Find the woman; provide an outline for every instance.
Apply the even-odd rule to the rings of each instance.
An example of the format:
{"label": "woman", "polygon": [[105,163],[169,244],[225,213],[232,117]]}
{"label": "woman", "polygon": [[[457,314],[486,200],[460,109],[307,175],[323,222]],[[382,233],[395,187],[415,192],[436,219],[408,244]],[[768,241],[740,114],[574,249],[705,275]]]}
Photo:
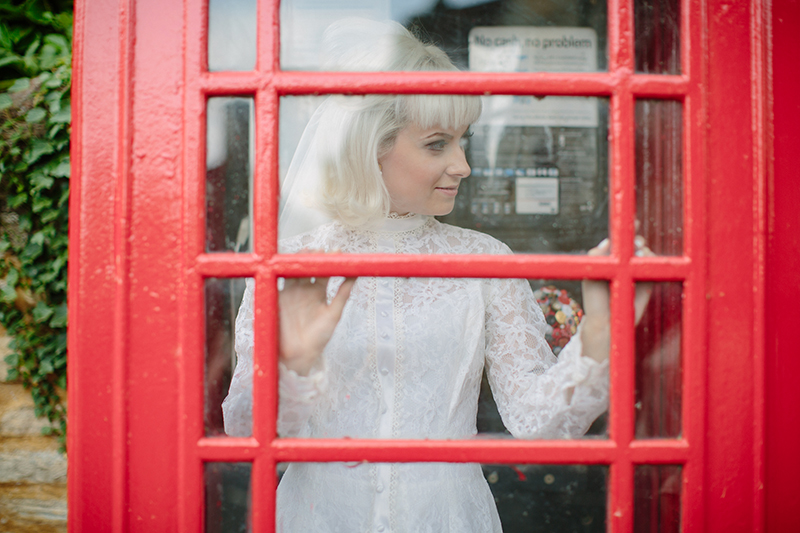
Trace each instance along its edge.
{"label": "woman", "polygon": [[[584,282],[585,315],[580,331],[555,359],[543,337],[546,324],[525,279],[416,278],[373,278],[287,279],[280,293],[280,390],[279,435],[287,437],[460,439],[474,437],[481,376],[485,367],[502,419],[512,435],[522,438],[572,438],[581,436],[608,404],[608,289],[604,282]],[[471,173],[462,147],[480,113],[480,99],[468,96],[374,95],[362,97],[331,96],[317,111],[305,133],[283,186],[281,234],[297,234],[311,218],[310,230],[280,241],[282,253],[325,250],[346,253],[460,254],[511,254],[504,244],[484,234],[443,224],[432,218],[452,211],[460,182]],[[492,496],[478,464],[390,464],[292,463],[278,486],[278,531],[427,531],[482,532],[502,530]],[[347,20],[330,29],[326,39],[342,46],[329,46],[340,70],[455,70],[445,54],[433,46],[425,46],[399,25]],[[237,321],[237,369],[224,408],[227,433],[249,436],[252,369],[253,285],[249,284]],[[607,241],[591,253],[608,254]]]}

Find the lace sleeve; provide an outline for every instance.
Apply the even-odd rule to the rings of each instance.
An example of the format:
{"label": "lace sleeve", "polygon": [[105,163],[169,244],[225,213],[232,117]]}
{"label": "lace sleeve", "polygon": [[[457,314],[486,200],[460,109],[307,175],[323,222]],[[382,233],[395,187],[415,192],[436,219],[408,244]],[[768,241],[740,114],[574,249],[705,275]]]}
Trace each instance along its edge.
{"label": "lace sleeve", "polygon": [[237,358],[236,365],[228,394],[222,405],[225,434],[231,436],[242,437],[252,435],[252,393],[253,371],[253,348],[254,344],[253,325],[253,309],[254,279],[247,279],[245,291],[241,305],[235,321],[235,350]]}
{"label": "lace sleeve", "polygon": [[518,438],[577,438],[584,434],[594,420],[608,407],[608,361],[601,364],[581,355],[580,329],[556,360],[544,338],[546,324],[527,281],[515,279],[495,279],[490,281],[489,298],[486,313],[486,357],[488,378],[502,419],[509,431]]}
{"label": "lace sleeve", "polygon": [[[253,332],[254,312],[254,280],[247,278],[245,293],[236,319],[235,330],[235,347],[237,361],[229,392],[222,405],[225,432],[230,436],[244,437],[252,435],[252,410],[253,356],[254,336]],[[307,376],[299,376],[279,363],[279,393],[280,401],[277,433],[283,437],[296,436],[309,418],[319,393],[325,388],[327,381],[324,367],[315,369]]]}

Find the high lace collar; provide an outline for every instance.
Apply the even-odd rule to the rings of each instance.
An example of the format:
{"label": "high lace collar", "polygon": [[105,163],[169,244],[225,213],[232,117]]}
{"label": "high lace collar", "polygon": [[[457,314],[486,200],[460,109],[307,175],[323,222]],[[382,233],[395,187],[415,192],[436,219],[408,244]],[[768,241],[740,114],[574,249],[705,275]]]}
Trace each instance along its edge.
{"label": "high lace collar", "polygon": [[393,233],[411,231],[421,227],[426,224],[431,217],[412,213],[404,215],[399,215],[395,213],[390,213],[387,217],[370,225],[367,229],[370,231],[384,233]]}

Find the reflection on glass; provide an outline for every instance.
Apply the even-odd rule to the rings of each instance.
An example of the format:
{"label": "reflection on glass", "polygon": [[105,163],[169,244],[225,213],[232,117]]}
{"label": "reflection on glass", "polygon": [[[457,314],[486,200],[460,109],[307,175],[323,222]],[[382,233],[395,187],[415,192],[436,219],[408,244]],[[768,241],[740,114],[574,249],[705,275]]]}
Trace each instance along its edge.
{"label": "reflection on glass", "polygon": [[[436,463],[294,463],[278,465],[279,482],[277,501],[277,526],[280,531],[317,531],[321,523],[333,530],[352,531],[498,531],[502,528],[503,533],[531,533],[572,532],[600,533],[606,531],[607,467],[602,465],[519,465]],[[338,484],[308,483],[319,479],[336,479]],[[315,513],[304,512],[310,501],[315,502]]]}
{"label": "reflection on glass", "polygon": [[207,108],[206,178],[206,251],[211,252],[249,252],[251,248],[251,201],[254,149],[253,98],[216,97],[208,99]]}
{"label": "reflection on glass", "polygon": [[[465,149],[471,173],[461,184],[451,213],[441,219],[446,223],[487,233],[505,243],[515,252],[536,253],[578,253],[587,251],[608,236],[608,99],[573,97],[552,97],[490,96],[482,98],[482,114],[471,127],[472,136]],[[332,115],[334,105],[341,109],[369,105],[368,99],[392,100],[392,95],[381,97],[371,95],[366,97],[335,96],[336,102],[326,101],[326,97],[281,97],[280,163],[282,179],[291,165],[300,165],[321,117]],[[331,147],[330,135],[324,135],[322,142]],[[281,234],[287,234],[282,217]],[[284,184],[284,201],[288,186]]]}
{"label": "reflection on glass", "polygon": [[[285,362],[281,375],[278,433],[281,437],[470,439],[476,432],[530,439],[555,439],[606,436],[605,412],[608,404],[608,366],[589,359],[608,357],[608,338],[583,336],[583,348],[574,339],[584,317],[581,282],[507,279],[358,277],[339,323],[320,357]],[[307,318],[306,307],[293,308],[303,295],[326,295],[331,307],[344,279],[286,279],[280,300],[282,316]],[[607,291],[607,282],[591,282],[593,293]],[[355,352],[366,356],[354,359]],[[305,376],[301,378],[287,367]]]}
{"label": "reflection on glass", "polygon": [[205,533],[244,533],[249,531],[250,504],[251,500],[250,489],[251,463],[224,463],[214,462],[205,464],[204,472],[205,492]]}
{"label": "reflection on glass", "polygon": [[[205,399],[204,418],[205,434],[209,436],[224,435],[222,403],[228,393],[236,362],[234,350],[234,328],[235,320],[241,304],[245,287],[245,278],[210,278],[205,280],[205,332],[206,338],[205,361]],[[240,381],[247,381],[247,394],[251,394],[252,384],[252,372],[244,373],[244,367],[238,371]],[[250,411],[243,410],[240,417],[246,417],[249,426]],[[253,401],[249,398],[245,401],[249,404]]]}
{"label": "reflection on glass", "polygon": [[655,74],[681,74],[680,52],[681,48],[680,41],[680,0],[634,0],[635,36],[635,63],[637,72]]}
{"label": "reflection on glass", "polygon": [[[425,41],[434,43],[448,54],[453,62],[462,70],[580,72],[607,70],[606,27],[606,2],[602,0],[564,0],[560,1],[516,0],[382,0],[341,0],[322,2],[315,0],[286,0],[281,3],[281,65],[284,70],[317,70],[332,65],[319,57],[337,41],[323,41],[324,30],[331,24],[346,17],[361,17],[374,20],[393,20],[406,27]],[[374,70],[367,65],[348,65],[347,70]]]}
{"label": "reflection on glass", "polygon": [[681,508],[682,468],[678,465],[639,465],[635,469],[634,506],[634,533],[676,533],[680,531]]}
{"label": "reflection on glass", "polygon": [[254,69],[256,60],[257,10],[257,0],[209,0],[208,41],[208,71],[245,71]]}
{"label": "reflection on glass", "polygon": [[658,255],[681,255],[683,251],[683,233],[682,104],[676,101],[658,100],[637,100],[635,106],[636,134],[636,215],[640,225],[638,233],[644,236],[650,249]]}
{"label": "reflection on glass", "polygon": [[636,410],[635,429],[636,438],[676,438],[681,435],[682,385],[681,331],[682,311],[682,284],[678,282],[659,282],[654,284],[651,299],[635,331],[636,378],[635,403]]}

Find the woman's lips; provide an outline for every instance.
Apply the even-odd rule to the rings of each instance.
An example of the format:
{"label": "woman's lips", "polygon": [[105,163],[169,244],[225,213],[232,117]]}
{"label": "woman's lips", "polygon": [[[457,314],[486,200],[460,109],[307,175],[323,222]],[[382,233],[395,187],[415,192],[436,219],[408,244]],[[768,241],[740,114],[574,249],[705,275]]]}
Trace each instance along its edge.
{"label": "woman's lips", "polygon": [[450,197],[454,197],[456,196],[458,191],[458,186],[453,186],[455,187],[437,187],[436,190],[441,192],[443,194]]}

